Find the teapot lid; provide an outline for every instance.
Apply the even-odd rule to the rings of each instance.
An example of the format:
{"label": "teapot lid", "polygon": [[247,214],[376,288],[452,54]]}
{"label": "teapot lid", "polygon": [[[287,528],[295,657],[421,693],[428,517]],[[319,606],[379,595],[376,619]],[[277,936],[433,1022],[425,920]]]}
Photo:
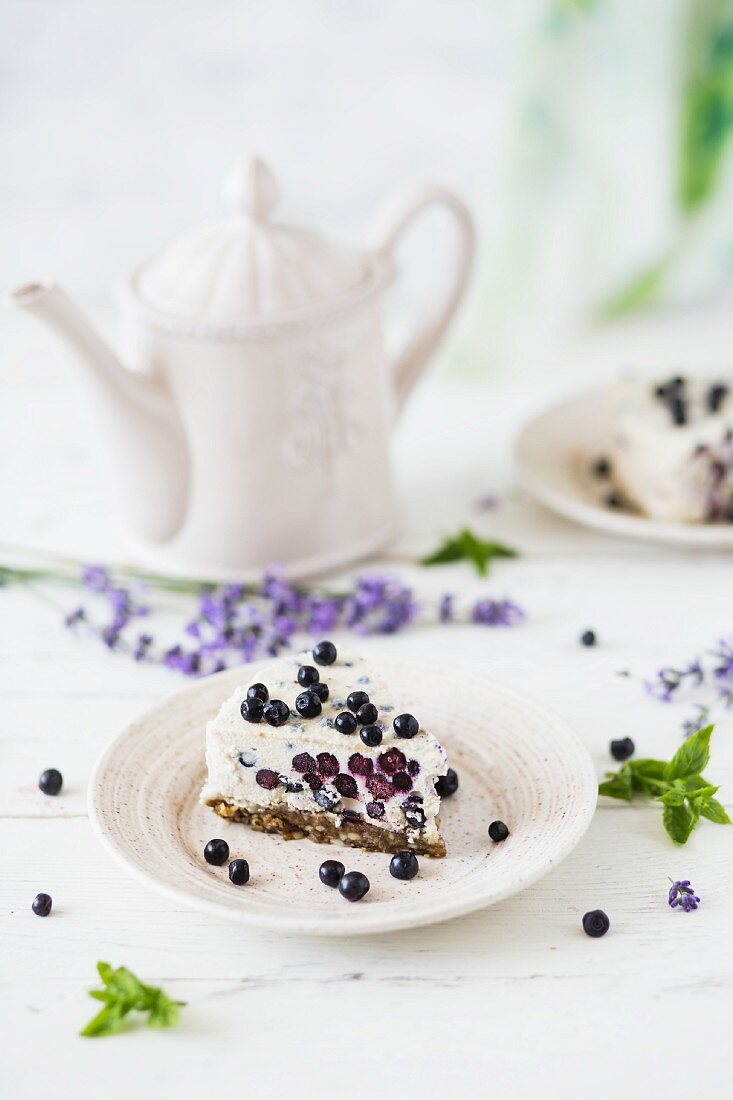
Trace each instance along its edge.
{"label": "teapot lid", "polygon": [[306,228],[270,220],[278,199],[278,187],[270,170],[259,158],[250,158],[237,164],[225,181],[223,195],[230,217],[181,237],[142,267],[136,282],[138,292],[148,305],[172,313],[214,321],[261,319],[305,312],[346,295],[368,279],[371,259],[365,251],[336,245]]}

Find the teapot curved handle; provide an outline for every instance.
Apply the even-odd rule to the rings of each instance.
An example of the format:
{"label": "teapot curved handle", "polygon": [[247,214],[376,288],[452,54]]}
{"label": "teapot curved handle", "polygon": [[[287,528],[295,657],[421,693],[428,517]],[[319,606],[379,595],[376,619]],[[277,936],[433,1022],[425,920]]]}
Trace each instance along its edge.
{"label": "teapot curved handle", "polygon": [[445,207],[452,215],[456,225],[458,245],[453,263],[453,271],[447,287],[440,301],[431,305],[425,316],[417,321],[415,329],[394,361],[394,376],[398,408],[402,406],[448,326],[463,296],[471,269],[475,246],[475,229],[473,220],[466,205],[451,191],[441,187],[425,185],[410,191],[398,197],[380,210],[372,224],[370,235],[378,254],[393,262],[393,251],[403,231],[428,207],[436,205]]}

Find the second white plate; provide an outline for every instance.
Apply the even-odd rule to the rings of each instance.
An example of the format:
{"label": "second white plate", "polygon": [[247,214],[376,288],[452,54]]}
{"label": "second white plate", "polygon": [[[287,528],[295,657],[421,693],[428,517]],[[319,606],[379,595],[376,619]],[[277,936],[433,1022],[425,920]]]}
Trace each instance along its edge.
{"label": "second white plate", "polygon": [[665,523],[609,508],[602,503],[602,486],[588,475],[590,463],[607,449],[610,430],[607,418],[603,391],[595,390],[567,400],[544,411],[529,422],[522,430],[515,444],[515,454],[521,483],[538,501],[564,517],[607,533],[625,537],[692,548],[733,549],[733,524],[698,524]]}
{"label": "second white plate", "polygon": [[[289,841],[220,819],[197,801],[204,778],[204,729],[207,720],[237,685],[257,675],[256,664],[206,678],[153,708],[121,733],[100,759],[90,783],[91,822],[106,846],[132,873],[166,895],[216,915],[253,925],[317,935],[379,933],[448,919],[508,897],[539,879],[571,851],[589,825],[596,803],[596,778],[588,753],[564,723],[494,682],[461,673],[449,675],[444,667],[384,662],[380,665],[404,708],[415,712],[444,744],[460,778],[460,790],[443,804],[441,819],[449,855],[443,860],[420,859],[420,876],[408,883],[389,876],[389,856],[334,845],[320,846],[307,840]],[[340,858],[347,868],[361,870],[370,878],[371,890],[362,902],[350,904],[318,881],[318,865],[326,858]],[[228,880],[227,869],[207,866],[202,855],[205,842],[220,835],[228,841],[232,858],[245,856],[251,865],[249,885],[235,888]],[[486,833],[489,822],[504,819],[512,833],[504,843],[493,844]]]}

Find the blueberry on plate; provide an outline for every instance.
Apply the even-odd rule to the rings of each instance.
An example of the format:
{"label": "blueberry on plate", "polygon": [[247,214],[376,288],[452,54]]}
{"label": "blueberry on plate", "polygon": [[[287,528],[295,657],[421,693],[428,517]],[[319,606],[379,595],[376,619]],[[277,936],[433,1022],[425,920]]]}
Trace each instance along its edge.
{"label": "blueberry on plate", "polygon": [[269,692],[266,686],[261,683],[255,683],[248,688],[246,695],[247,699],[260,699],[263,705],[269,701]]}
{"label": "blueberry on plate", "polygon": [[45,893],[39,893],[34,899],[32,903],[32,911],[37,915],[41,917],[46,917],[51,913],[52,905],[52,900],[51,896]]}
{"label": "blueberry on plate", "polygon": [[314,718],[321,714],[322,708],[321,702],[317,695],[310,691],[304,691],[297,696],[295,702],[296,711],[304,718]]}
{"label": "blueberry on plate", "polygon": [[405,850],[394,855],[391,860],[389,867],[390,873],[394,878],[407,881],[412,879],[418,874],[419,864],[417,859],[413,852]]}
{"label": "blueberry on plate", "polygon": [[305,665],[300,667],[297,674],[298,683],[305,688],[310,686],[319,682],[320,676],[318,669],[313,666],[309,666]]}
{"label": "blueberry on plate", "polygon": [[593,938],[598,938],[606,934],[610,927],[610,921],[606,913],[601,910],[594,910],[588,912],[583,916],[582,921],[583,928],[587,935]]}
{"label": "blueberry on plate", "polygon": [[343,864],[336,860],[329,859],[323,862],[319,868],[319,877],[321,882],[325,885],[332,888],[338,887],[340,881],[345,872],[345,868]]}
{"label": "blueberry on plate", "polygon": [[328,700],[329,696],[329,689],[326,683],[319,682],[310,686],[308,690],[316,695],[322,703]]}
{"label": "blueberry on plate", "polygon": [[372,747],[379,745],[382,741],[383,735],[381,729],[375,725],[364,725],[360,732],[360,738],[365,745]]}
{"label": "blueberry on plate", "polygon": [[626,760],[633,755],[635,748],[634,742],[631,738],[627,737],[619,740],[612,740],[610,743],[610,753],[615,760],[621,762]]}
{"label": "blueberry on plate", "polygon": [[345,711],[338,714],[334,721],[335,729],[342,734],[347,735],[353,734],[356,730],[358,725],[356,718],[350,711]]}
{"label": "blueberry on plate", "polygon": [[244,885],[249,881],[250,871],[248,862],[245,859],[239,858],[230,862],[228,870],[230,881],[235,885]]}
{"label": "blueberry on plate", "polygon": [[435,790],[439,797],[443,799],[450,797],[455,794],[459,786],[459,779],[455,769],[448,768],[446,774],[438,777],[435,781]]}
{"label": "blueberry on plate", "polygon": [[290,715],[290,709],[284,701],[277,699],[273,699],[264,706],[263,713],[264,720],[273,727],[281,726],[288,722]]}
{"label": "blueberry on plate", "polygon": [[263,701],[256,696],[251,698],[247,698],[241,703],[240,712],[244,720],[251,723],[256,723],[261,721],[263,716],[264,706]]}
{"label": "blueberry on plate", "polygon": [[209,841],[204,848],[204,857],[207,863],[214,866],[220,866],[229,859],[229,846],[227,842],[220,838],[216,838]]}
{"label": "blueberry on plate", "polygon": [[367,693],[361,690],[357,690],[350,693],[347,698],[347,708],[354,713],[358,712],[359,708],[368,703],[369,703],[369,697]]}
{"label": "blueberry on plate", "polygon": [[395,734],[398,738],[409,739],[415,737],[419,730],[419,724],[416,718],[410,714],[406,713],[396,716],[393,722],[393,726]]}
{"label": "blueberry on plate", "polygon": [[337,649],[331,641],[325,640],[317,644],[313,650],[313,659],[317,665],[331,665],[337,660]]}
{"label": "blueberry on plate", "polygon": [[492,822],[488,828],[488,833],[491,840],[498,843],[505,840],[510,834],[508,828],[504,822],[498,820]]}
{"label": "blueberry on plate", "polygon": [[357,901],[364,897],[370,888],[370,883],[367,877],[363,874],[357,871],[353,871],[343,874],[338,884],[338,888],[342,897],[351,902]]}
{"label": "blueberry on plate", "polygon": [[40,776],[38,782],[39,789],[46,795],[55,796],[60,792],[63,782],[61,773],[55,767],[44,771]]}

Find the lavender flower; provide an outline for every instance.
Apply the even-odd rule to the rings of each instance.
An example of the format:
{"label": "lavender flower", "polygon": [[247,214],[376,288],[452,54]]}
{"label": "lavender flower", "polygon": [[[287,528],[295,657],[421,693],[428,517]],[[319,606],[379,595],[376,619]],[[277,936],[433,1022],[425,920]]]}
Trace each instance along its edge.
{"label": "lavender flower", "polygon": [[683,880],[673,882],[668,895],[668,905],[672,908],[679,908],[686,912],[692,911],[697,909],[700,903],[700,897],[695,894],[694,890],[691,886],[690,880]]}
{"label": "lavender flower", "polygon": [[668,703],[687,695],[691,692],[702,696],[701,701],[694,704],[694,712],[683,720],[682,726],[685,737],[689,736],[708,722],[716,704],[730,710],[733,706],[733,641],[721,638],[714,649],[678,668],[670,666],[661,668],[653,679],[644,681],[644,688],[651,697],[659,701]]}
{"label": "lavender flower", "polygon": [[510,627],[516,625],[523,620],[525,616],[523,610],[515,603],[507,599],[501,600],[485,599],[475,603],[471,612],[471,619],[472,623],[496,626],[506,626]]}

